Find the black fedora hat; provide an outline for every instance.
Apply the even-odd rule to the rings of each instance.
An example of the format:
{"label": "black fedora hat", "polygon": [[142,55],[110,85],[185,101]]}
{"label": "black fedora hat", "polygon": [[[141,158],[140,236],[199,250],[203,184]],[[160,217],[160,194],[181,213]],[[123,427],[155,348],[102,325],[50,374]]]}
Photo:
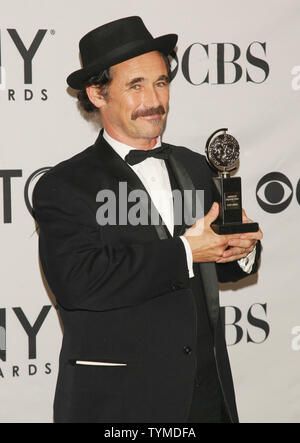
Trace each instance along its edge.
{"label": "black fedora hat", "polygon": [[75,89],[81,89],[89,78],[114,65],[142,54],[156,50],[161,52],[166,55],[170,54],[176,45],[178,37],[176,34],[169,34],[154,38],[147,29],[140,17],[136,16],[132,16],[113,21],[101,26],[87,33],[79,42],[79,46],[82,63],[83,68],[70,74],[67,78],[68,85]]}

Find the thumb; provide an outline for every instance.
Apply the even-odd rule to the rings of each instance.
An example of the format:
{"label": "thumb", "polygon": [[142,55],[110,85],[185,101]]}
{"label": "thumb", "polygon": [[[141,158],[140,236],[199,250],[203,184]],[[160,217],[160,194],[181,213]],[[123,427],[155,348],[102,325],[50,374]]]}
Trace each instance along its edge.
{"label": "thumb", "polygon": [[252,220],[248,218],[244,209],[242,207],[242,222],[244,223],[248,223],[252,222]]}
{"label": "thumb", "polygon": [[207,222],[207,223],[211,224],[212,222],[216,220],[219,214],[219,204],[216,202],[214,202],[209,211],[206,215],[205,218]]}

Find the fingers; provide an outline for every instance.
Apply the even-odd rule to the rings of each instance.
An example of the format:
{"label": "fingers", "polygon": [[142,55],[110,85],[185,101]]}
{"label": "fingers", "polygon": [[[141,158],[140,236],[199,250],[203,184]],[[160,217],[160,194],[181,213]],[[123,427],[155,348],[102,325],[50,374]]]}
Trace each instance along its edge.
{"label": "fingers", "polygon": [[217,260],[216,263],[226,263],[231,262],[247,257],[249,253],[253,251],[258,240],[262,239],[262,232],[259,230],[258,232],[242,234],[239,238],[234,238],[234,236],[230,236],[228,239],[228,243],[229,249],[226,249],[223,254],[222,257]]}
{"label": "fingers", "polygon": [[247,257],[248,253],[244,253],[246,254],[240,254],[236,255],[226,258],[222,258],[217,260],[216,263],[226,263],[235,261],[240,259],[243,258]]}
{"label": "fingers", "polygon": [[230,239],[228,242],[228,246],[233,247],[238,247],[246,249],[248,249],[252,247],[254,248],[254,247],[257,242],[257,240],[255,239]]}
{"label": "fingers", "polygon": [[248,255],[251,251],[252,252],[258,240],[254,239],[230,239],[229,238],[228,243],[229,248],[225,250],[223,254],[223,258],[227,258],[231,257],[235,255],[240,255],[244,254]]}
{"label": "fingers", "polygon": [[243,255],[247,256],[249,253],[253,251],[254,247],[255,246],[252,246],[248,248],[237,247],[233,247],[225,250],[222,256],[222,258],[227,258],[235,256]]}
{"label": "fingers", "polygon": [[255,240],[261,240],[263,238],[263,234],[261,230],[260,229],[256,232],[252,232],[241,234],[240,238],[242,239]]}
{"label": "fingers", "polygon": [[[260,240],[264,237],[263,236],[262,232],[260,229],[256,232],[250,233],[246,233],[242,234],[241,238],[246,238]],[[244,209],[242,209],[242,219],[243,223],[249,223],[254,221],[248,218]]]}
{"label": "fingers", "polygon": [[221,235],[215,234],[219,236],[217,237],[222,237],[228,244],[229,242],[230,241],[235,239],[239,239],[243,238],[241,233],[237,233],[235,234]]}
{"label": "fingers", "polygon": [[248,218],[244,209],[242,209],[242,222],[244,223],[248,223],[253,221]]}

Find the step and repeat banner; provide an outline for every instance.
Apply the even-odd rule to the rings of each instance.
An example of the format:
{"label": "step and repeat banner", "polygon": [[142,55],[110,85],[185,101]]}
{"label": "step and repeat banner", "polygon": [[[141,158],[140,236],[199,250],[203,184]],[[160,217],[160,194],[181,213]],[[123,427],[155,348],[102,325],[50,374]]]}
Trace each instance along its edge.
{"label": "step and repeat banner", "polygon": [[38,255],[38,238],[31,212],[31,194],[36,181],[48,168],[86,148],[94,142],[98,134],[100,124],[80,113],[74,92],[66,84],[66,75],[79,68],[78,40],[88,31],[109,21],[132,15],[140,15],[154,36],[175,32],[179,35],[176,56],[172,62],[174,79],[171,85],[170,110],[164,140],[204,154],[206,139],[217,129],[225,127],[238,139],[241,149],[240,166],[237,175],[242,177],[243,205],[249,218],[259,222],[264,233],[262,257],[258,276],[250,277],[239,283],[222,285],[220,297],[241,422],[300,422],[300,293],[299,289],[300,211],[300,2],[296,0],[209,1],[194,0],[178,3],[171,1],[120,0],[75,2],[70,0],[12,0],[1,4],[0,29],[0,107],[1,111],[0,190],[1,277],[0,308],[0,422],[52,422],[52,408],[62,334],[54,300],[41,271]]}

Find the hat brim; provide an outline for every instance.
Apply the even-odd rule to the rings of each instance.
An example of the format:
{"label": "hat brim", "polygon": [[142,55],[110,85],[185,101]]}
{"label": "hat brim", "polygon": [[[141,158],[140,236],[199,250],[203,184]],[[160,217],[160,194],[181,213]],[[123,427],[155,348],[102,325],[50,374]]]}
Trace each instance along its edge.
{"label": "hat brim", "polygon": [[82,89],[86,81],[91,77],[112,66],[148,52],[154,51],[156,50],[161,52],[166,55],[169,55],[175,47],[178,39],[177,34],[169,34],[150,40],[139,40],[124,45],[112,51],[105,56],[98,59],[94,63],[72,73],[67,78],[68,85],[74,89]]}

